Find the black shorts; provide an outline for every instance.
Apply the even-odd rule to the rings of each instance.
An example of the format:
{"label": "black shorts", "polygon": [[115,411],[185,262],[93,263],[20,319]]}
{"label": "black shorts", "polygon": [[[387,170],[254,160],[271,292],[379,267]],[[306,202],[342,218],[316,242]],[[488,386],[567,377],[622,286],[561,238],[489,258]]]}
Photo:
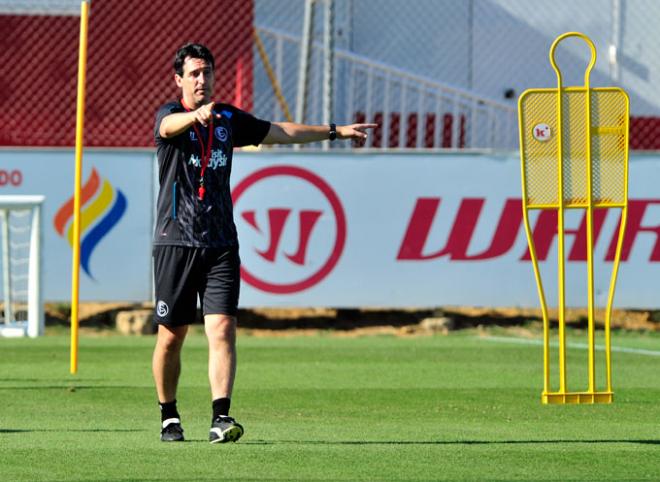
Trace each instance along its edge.
{"label": "black shorts", "polygon": [[155,308],[155,322],[162,325],[177,326],[192,324],[195,320],[197,311],[197,296],[201,302],[203,315],[214,314],[236,315],[240,288],[240,260],[237,247],[225,249],[211,248],[197,248],[163,245],[158,245],[153,248],[156,307]]}

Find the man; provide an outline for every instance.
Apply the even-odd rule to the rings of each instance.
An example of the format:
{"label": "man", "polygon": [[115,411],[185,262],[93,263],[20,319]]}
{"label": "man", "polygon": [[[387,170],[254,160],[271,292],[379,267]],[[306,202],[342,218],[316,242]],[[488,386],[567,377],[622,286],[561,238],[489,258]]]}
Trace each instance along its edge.
{"label": "man", "polygon": [[209,437],[211,443],[238,441],[245,429],[228,415],[236,367],[235,347],[240,276],[237,233],[234,222],[229,184],[233,148],[247,145],[304,143],[338,139],[365,140],[367,130],[377,125],[371,124],[317,126],[261,120],[230,105],[213,102],[214,58],[207,48],[199,44],[186,44],[176,52],[173,77],[182,94],[181,100],[162,105],[157,113],[154,132],[159,168],[160,189],[157,204],[157,219],[153,245],[156,305],[155,321],[158,325],[157,340],[153,356],[153,371],[161,412],[161,441],[184,441],[183,431],[176,405],[176,393],[181,366],[180,352],[189,326],[195,319],[198,295],[200,299],[209,350],[209,376],[212,398],[212,421]]}

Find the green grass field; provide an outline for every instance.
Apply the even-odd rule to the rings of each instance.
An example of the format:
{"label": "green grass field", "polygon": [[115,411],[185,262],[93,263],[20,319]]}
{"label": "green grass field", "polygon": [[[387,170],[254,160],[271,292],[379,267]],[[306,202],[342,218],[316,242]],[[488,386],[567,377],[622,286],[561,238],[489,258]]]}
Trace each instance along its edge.
{"label": "green grass field", "polygon": [[[68,339],[64,334],[34,339],[0,339],[0,481],[257,480],[298,481],[565,480],[659,480],[660,471],[660,336],[615,333],[614,346],[648,350],[644,353],[614,352],[615,404],[607,406],[541,406],[541,347],[508,340],[484,340],[473,330],[445,336],[411,337],[374,336],[350,338],[321,334],[315,336],[274,338],[239,337],[239,368],[231,413],[247,428],[239,444],[210,445],[207,441],[210,407],[206,373],[207,352],[203,335],[193,333],[186,342],[179,401],[187,442],[167,445],[158,441],[159,415],[150,370],[153,337],[83,336],[80,345],[80,368],[77,376],[68,375]],[[580,362],[586,361],[586,350],[570,349],[569,355]]]}

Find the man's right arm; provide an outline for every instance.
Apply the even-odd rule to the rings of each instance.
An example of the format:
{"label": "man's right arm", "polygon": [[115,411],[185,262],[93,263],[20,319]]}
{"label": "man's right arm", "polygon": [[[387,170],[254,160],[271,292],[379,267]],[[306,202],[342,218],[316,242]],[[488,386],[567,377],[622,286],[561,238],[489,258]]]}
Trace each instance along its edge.
{"label": "man's right arm", "polygon": [[172,138],[182,133],[192,126],[197,120],[193,111],[188,112],[182,112],[170,114],[163,118],[160,123],[159,132],[160,136],[164,139]]}
{"label": "man's right arm", "polygon": [[165,139],[174,137],[182,133],[188,129],[197,122],[206,127],[213,117],[220,118],[220,115],[213,113],[214,102],[211,102],[191,111],[175,113],[168,115],[161,120],[159,131],[160,136]]}

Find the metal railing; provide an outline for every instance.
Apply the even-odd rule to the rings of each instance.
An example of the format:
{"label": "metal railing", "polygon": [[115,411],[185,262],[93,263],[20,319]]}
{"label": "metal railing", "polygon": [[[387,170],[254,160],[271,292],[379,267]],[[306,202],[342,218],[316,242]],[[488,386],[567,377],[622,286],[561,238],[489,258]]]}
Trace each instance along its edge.
{"label": "metal railing", "polygon": [[[484,148],[515,149],[517,145],[517,133],[516,107],[380,62],[367,58],[344,49],[335,49],[334,62],[334,118],[341,123],[360,121],[377,122],[380,126],[373,134],[365,147],[380,149],[431,148]],[[292,69],[284,66],[298,61],[301,39],[288,33],[269,28],[257,27],[256,32],[263,43],[276,80],[286,103],[296,102],[297,84],[283,82],[282,72]],[[313,42],[309,92],[303,109],[305,123],[321,123],[323,101],[323,43]],[[284,120],[284,110],[274,94],[263,68],[263,62],[255,61],[256,69],[255,81],[256,115],[276,120]],[[350,143],[335,143],[336,148],[350,147]],[[287,104],[289,111],[301,110],[298,105],[293,108]]]}

